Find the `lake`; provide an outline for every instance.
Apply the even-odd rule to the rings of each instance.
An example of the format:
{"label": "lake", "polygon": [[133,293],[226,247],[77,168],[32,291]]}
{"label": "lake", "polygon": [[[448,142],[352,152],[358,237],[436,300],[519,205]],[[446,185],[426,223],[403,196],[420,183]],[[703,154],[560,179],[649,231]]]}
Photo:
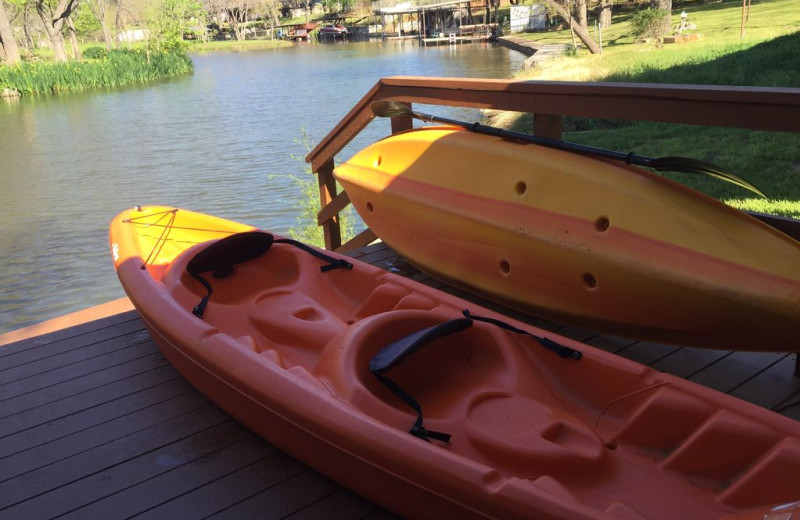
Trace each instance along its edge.
{"label": "lake", "polygon": [[[306,142],[313,147],[382,76],[407,75],[487,78],[507,78],[521,68],[524,56],[494,44],[449,45],[425,48],[410,40],[301,45],[286,49],[194,55],[195,74],[155,84],[109,91],[62,95],[0,104],[0,333],[5,332],[124,296],[113,269],[108,247],[108,222],[125,207],[154,204],[172,205],[234,219],[282,234],[297,224],[299,189],[286,175],[305,176]],[[388,120],[376,120],[339,156],[342,160],[390,132]],[[438,109],[438,114],[472,120],[480,116],[475,110]]]}

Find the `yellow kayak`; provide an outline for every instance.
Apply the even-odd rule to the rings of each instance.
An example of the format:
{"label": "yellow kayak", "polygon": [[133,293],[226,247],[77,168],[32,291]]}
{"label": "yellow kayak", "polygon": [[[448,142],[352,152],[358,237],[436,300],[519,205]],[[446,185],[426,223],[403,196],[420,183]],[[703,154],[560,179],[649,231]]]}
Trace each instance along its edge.
{"label": "yellow kayak", "polygon": [[800,349],[800,243],[765,224],[696,191],[632,166],[447,127],[430,127],[397,134],[367,147],[334,171],[364,221],[376,234],[412,262],[441,279],[494,300],[557,321],[639,339],[723,349],[794,351]]}

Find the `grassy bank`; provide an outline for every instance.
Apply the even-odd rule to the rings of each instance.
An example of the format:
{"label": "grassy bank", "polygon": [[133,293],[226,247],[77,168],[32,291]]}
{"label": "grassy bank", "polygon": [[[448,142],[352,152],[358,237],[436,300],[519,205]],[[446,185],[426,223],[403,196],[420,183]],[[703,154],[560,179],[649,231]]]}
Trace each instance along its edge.
{"label": "grassy bank", "polygon": [[99,88],[105,88],[150,82],[163,78],[184,74],[193,71],[192,61],[184,54],[154,52],[149,55],[142,49],[128,50],[100,51],[96,54],[98,58],[76,62],[60,63],[24,62],[17,66],[0,66],[0,91],[15,92],[21,95],[38,95]]}
{"label": "grassy bank", "polygon": [[[636,43],[630,33],[629,15],[614,16],[612,28],[604,32],[604,55],[589,55],[583,51],[576,57],[564,57],[521,74],[518,79],[533,79],[579,81],[620,81],[629,82],[786,87],[800,87],[800,13],[795,0],[753,1],[745,40],[739,40],[742,1],[727,0],[720,2],[688,2],[681,5],[702,36],[699,42],[667,45],[658,48],[651,43]],[[569,141],[654,156],[678,155],[711,161],[747,179],[767,193],[771,200],[754,199],[749,192],[715,180],[696,176],[676,174],[671,177],[740,208],[800,218],[800,149],[797,134],[653,123],[566,118],[564,138]],[[528,38],[547,42],[572,41],[568,30],[557,33],[529,34]],[[530,128],[530,116],[518,116],[505,124],[517,129]],[[680,10],[672,13],[675,24]]]}
{"label": "grassy bank", "polygon": [[241,52],[252,50],[270,49],[290,47],[294,44],[288,41],[280,40],[254,39],[245,41],[233,40],[198,42],[192,43],[188,51],[194,53],[204,53],[224,51]]}

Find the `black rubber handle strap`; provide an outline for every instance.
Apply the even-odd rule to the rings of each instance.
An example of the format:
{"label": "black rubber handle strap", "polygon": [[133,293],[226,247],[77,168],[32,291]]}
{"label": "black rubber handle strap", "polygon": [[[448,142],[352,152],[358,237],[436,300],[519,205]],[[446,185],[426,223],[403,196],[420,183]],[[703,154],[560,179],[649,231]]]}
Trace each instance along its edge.
{"label": "black rubber handle strap", "polygon": [[475,316],[465,309],[462,314],[468,319],[492,324],[511,332],[532,337],[540,344],[544,347],[554,352],[561,357],[577,360],[582,359],[582,352],[563,345],[544,337],[537,336],[526,331],[517,328],[505,322],[496,319],[485,317]]}
{"label": "black rubber handle strap", "polygon": [[377,379],[417,413],[417,418],[409,433],[428,442],[432,438],[444,442],[449,442],[451,435],[446,433],[426,429],[423,425],[423,414],[421,405],[412,396],[383,374],[390,370],[410,355],[436,339],[456,333],[472,326],[472,319],[458,318],[416,332],[389,344],[380,351],[369,363],[369,371],[375,375]]}
{"label": "black rubber handle strap", "polygon": [[300,242],[290,239],[275,239],[274,243],[283,243],[292,245],[304,251],[321,260],[328,262],[328,264],[320,267],[321,272],[326,272],[333,269],[340,268],[351,270],[353,266],[352,263],[342,259],[338,259],[323,253]]}
{"label": "black rubber handle strap", "polygon": [[233,265],[254,259],[266,253],[271,247],[273,243],[285,243],[298,248],[328,263],[319,268],[323,272],[338,268],[352,269],[353,265],[346,260],[334,258],[295,240],[287,239],[275,239],[271,234],[259,231],[251,231],[231,235],[215,242],[196,254],[189,262],[186,268],[188,273],[202,284],[207,291],[205,295],[192,311],[195,316],[202,318],[212,292],[212,285],[200,274],[212,270],[217,277],[228,276],[233,270]]}

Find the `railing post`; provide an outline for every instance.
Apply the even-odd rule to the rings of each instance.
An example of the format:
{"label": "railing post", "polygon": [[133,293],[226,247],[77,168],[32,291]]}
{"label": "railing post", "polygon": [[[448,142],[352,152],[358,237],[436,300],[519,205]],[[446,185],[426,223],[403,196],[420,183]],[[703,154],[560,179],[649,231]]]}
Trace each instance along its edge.
{"label": "railing post", "polygon": [[533,116],[533,124],[534,122],[533,134],[537,136],[546,137],[560,140],[562,136],[562,117],[559,115],[543,114],[535,113]]}
{"label": "railing post", "polygon": [[[391,130],[393,134],[404,131],[411,130],[413,127],[413,119],[409,116],[403,116],[399,117],[391,117]],[[410,108],[411,108],[411,103],[403,103]]]}
{"label": "railing post", "polygon": [[[328,206],[337,194],[336,182],[333,174],[334,164],[334,160],[330,159],[323,164],[317,171],[320,197],[320,207],[324,208]],[[341,246],[341,233],[338,213],[326,221],[321,224],[324,233],[325,247],[328,251],[333,251]]]}

